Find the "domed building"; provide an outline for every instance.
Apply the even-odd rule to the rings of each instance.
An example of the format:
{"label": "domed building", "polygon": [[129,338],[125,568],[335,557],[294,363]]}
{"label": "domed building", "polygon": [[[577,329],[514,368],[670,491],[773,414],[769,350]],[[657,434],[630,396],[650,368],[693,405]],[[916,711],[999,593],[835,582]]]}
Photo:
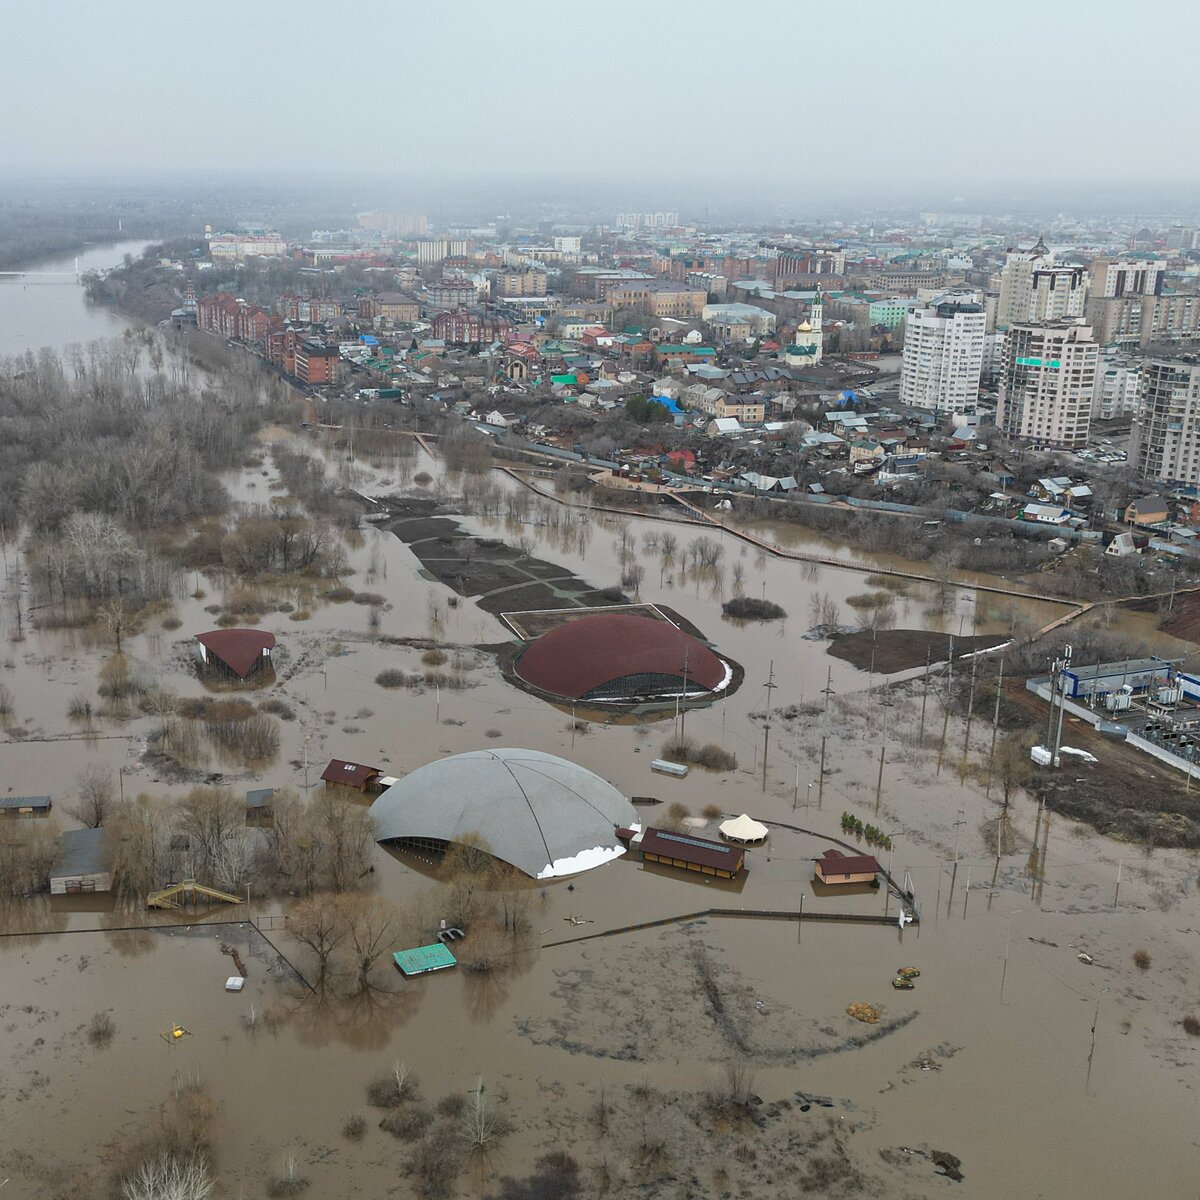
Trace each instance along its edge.
{"label": "domed building", "polygon": [[536,638],[521,652],[515,663],[515,673],[521,680],[545,693],[572,701],[631,703],[687,693],[692,696],[723,690],[732,679],[732,670],[710,647],[666,621],[628,613],[601,613],[566,621]]}
{"label": "domed building", "polygon": [[443,850],[453,843],[477,837],[490,854],[539,880],[570,875],[598,866],[625,853],[615,830],[637,824],[638,814],[623,794],[607,781],[575,763],[537,751],[502,747],[459,754],[424,765],[383,792],[371,807],[379,842],[417,850]]}

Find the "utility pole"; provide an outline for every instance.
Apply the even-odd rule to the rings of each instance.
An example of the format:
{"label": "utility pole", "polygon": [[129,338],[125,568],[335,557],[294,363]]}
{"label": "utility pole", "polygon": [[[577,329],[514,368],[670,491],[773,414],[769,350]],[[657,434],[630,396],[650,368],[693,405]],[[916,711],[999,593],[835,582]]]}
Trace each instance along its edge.
{"label": "utility pole", "polygon": [[818,808],[821,809],[823,801],[823,789],[825,773],[825,759],[826,737],[824,734],[821,739],[820,769],[818,789]]}
{"label": "utility pole", "polygon": [[929,684],[929,676],[931,656],[931,647],[927,646],[925,669],[923,680],[923,690],[918,747],[923,746],[926,712]]}
{"label": "utility pole", "polygon": [[965,774],[969,748],[969,743],[973,712],[973,698],[975,687],[978,657],[972,657],[972,665],[964,740],[962,764],[960,775],[960,780],[965,778]]}
{"label": "utility pole", "polygon": [[993,726],[993,733],[989,757],[987,782],[985,792],[985,798],[990,797],[990,790],[998,730],[998,722],[1002,691],[1004,661],[1001,657],[999,664],[999,668]]}
{"label": "utility pole", "polygon": [[[1051,765],[1057,765],[1059,758],[1059,748],[1061,743],[1063,720],[1065,709],[1065,689],[1066,685],[1064,680],[1060,687],[1058,723],[1051,760]],[[1063,664],[1063,673],[1069,667],[1072,655],[1072,646],[1066,645]]]}
{"label": "utility pole", "polygon": [[685,656],[683,668],[683,687],[680,730],[679,740],[682,742],[686,735],[686,711],[687,689],[689,660],[688,656],[690,648],[685,648]]}
{"label": "utility pole", "polygon": [[1057,687],[1059,680],[1059,670],[1060,660],[1056,657],[1052,662],[1050,685],[1050,705],[1046,736],[1044,742],[1045,749],[1050,750],[1053,732],[1053,720]]}
{"label": "utility pole", "polygon": [[885,747],[881,745],[875,808],[876,815],[878,814],[880,803],[883,773],[885,758]]}
{"label": "utility pole", "polygon": [[769,666],[769,677],[765,686],[767,694],[766,717],[764,728],[764,740],[762,774],[762,793],[766,791],[767,767],[767,760],[771,719],[772,691],[779,686],[773,683],[773,659]]}
{"label": "utility pole", "polygon": [[830,665],[827,670],[827,683],[824,692],[825,697],[824,712],[824,716],[828,715],[830,696],[833,690],[831,684],[832,666]]}

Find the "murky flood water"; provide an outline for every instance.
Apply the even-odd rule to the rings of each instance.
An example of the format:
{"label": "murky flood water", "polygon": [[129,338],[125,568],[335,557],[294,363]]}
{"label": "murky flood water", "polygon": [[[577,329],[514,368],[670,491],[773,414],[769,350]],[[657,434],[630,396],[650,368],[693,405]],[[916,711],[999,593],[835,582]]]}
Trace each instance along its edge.
{"label": "murky flood water", "polygon": [[[351,587],[387,598],[377,630],[365,605],[283,594],[312,614],[301,622],[275,611],[258,622],[279,637],[272,693],[294,707],[275,762],[256,772],[221,769],[231,787],[290,786],[310,793],[331,755],[406,773],[441,755],[492,745],[526,746],[573,758],[629,794],[753,815],[837,838],[846,808],[893,834],[892,872],[911,879],[923,917],[917,928],[714,918],[550,946],[622,926],[721,907],[881,914],[884,895],[816,896],[810,863],[829,841],[777,828],[736,887],[625,861],[534,892],[529,943],[514,947],[515,970],[494,976],[451,972],[398,984],[396,995],[318,1005],[245,927],[101,933],[129,917],[60,903],[35,910],[60,935],[0,939],[0,1129],[4,1129],[6,1197],[48,1196],[52,1169],[96,1168],[109,1145],[131,1135],[179,1074],[200,1073],[220,1105],[215,1161],[226,1194],[260,1194],[288,1156],[300,1159],[315,1195],[406,1194],[398,1170],[409,1149],[375,1127],[379,1113],[365,1106],[365,1083],[404,1058],[430,1101],[487,1084],[515,1129],[467,1192],[486,1192],[497,1173],[521,1173],[550,1146],[569,1144],[588,1172],[638,1158],[633,1144],[597,1136],[589,1119],[601,1084],[624,1105],[643,1083],[670,1095],[699,1096],[726,1061],[747,1058],[767,1106],[801,1091],[830,1098],[831,1107],[779,1116],[777,1147],[828,1117],[867,1194],[1093,1197],[1144,1187],[1148,1162],[1165,1194],[1185,1195],[1195,1178],[1194,1092],[1197,1045],[1178,1025],[1195,1000],[1197,899],[1191,855],[1135,852],[1017,802],[1017,850],[996,862],[990,839],[997,798],[960,770],[963,728],[952,720],[943,768],[917,742],[920,696],[884,701],[865,675],[805,638],[814,593],[831,597],[851,624],[850,596],[872,589],[862,574],[763,557],[728,534],[671,524],[683,544],[706,532],[724,540],[723,578],[684,579],[642,540],[665,523],[629,518],[645,571],[639,598],[676,609],[746,670],[746,684],[726,701],[687,713],[688,734],[737,752],[738,770],[671,780],[649,772],[671,722],[571,725],[568,714],[507,685],[492,661],[480,656],[463,691],[383,690],[374,677],[389,666],[418,671],[420,650],[379,639],[432,636],[463,645],[508,641],[505,624],[426,576],[398,537],[368,526],[349,554]],[[16,697],[16,729],[2,744],[4,785],[15,793],[51,791],[62,802],[87,764],[106,764],[126,791],[180,791],[141,760],[153,720],[100,721],[87,733],[66,717],[72,696],[93,693],[104,647],[88,632],[26,629],[24,642],[7,642],[2,676]],[[592,513],[584,530],[541,524],[535,508],[522,520],[465,516],[460,523],[482,536],[533,538],[535,554],[603,588],[618,583],[621,519]],[[175,603],[178,630],[152,620],[128,648],[141,667],[186,697],[204,694],[189,664],[192,634],[211,628],[223,588],[198,574]],[[895,599],[897,627],[1005,632],[1011,604],[965,591],[943,610],[931,585],[912,583]],[[755,1195],[792,1194],[794,1163],[764,1148],[757,1164],[729,1162],[733,1184]],[[375,887],[407,904],[434,886],[421,865],[379,850]],[[758,625],[725,620],[734,563],[743,563],[745,591],[783,604],[788,620]],[[269,504],[275,473],[268,460],[225,481],[240,504]],[[762,772],[764,684],[774,670],[774,707],[821,702],[821,711],[773,722]],[[241,947],[250,967],[247,991],[228,995],[222,940]],[[924,1147],[961,1158],[964,1180],[953,1184],[908,1150]],[[857,1000],[886,1007],[873,1041],[843,1010]],[[365,494],[386,493],[395,473],[357,463],[352,481]],[[84,1027],[99,1010],[110,1010],[117,1032],[106,1047],[89,1045]],[[370,1115],[363,1145],[346,1143],[339,1128],[353,1111]],[[913,993],[891,989],[893,971],[910,962],[923,972]],[[1036,828],[1047,836],[1044,868],[1032,878],[1026,864]],[[725,1011],[705,1003],[702,978],[716,979]],[[421,453],[413,467],[443,479],[440,463]],[[191,1034],[172,1045],[159,1036],[176,1021]],[[1055,616],[1055,607],[1021,600],[1031,618]],[[304,968],[303,953],[268,929],[282,951]],[[1130,955],[1144,945],[1154,965],[1140,973]],[[1125,857],[1119,907],[1112,905],[1118,858]],[[985,753],[988,731],[975,728],[972,751]],[[255,900],[265,927],[279,906]],[[5,588],[20,578],[10,546]],[[698,1194],[686,1180],[662,1194]],[[823,738],[829,775],[817,774]],[[706,1174],[697,1191],[720,1190]]]}

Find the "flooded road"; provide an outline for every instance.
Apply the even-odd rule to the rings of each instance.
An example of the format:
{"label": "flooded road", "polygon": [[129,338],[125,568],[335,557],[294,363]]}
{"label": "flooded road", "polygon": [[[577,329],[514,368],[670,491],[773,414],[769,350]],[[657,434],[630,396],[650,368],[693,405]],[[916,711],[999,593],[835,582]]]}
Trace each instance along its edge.
{"label": "flooded road", "polygon": [[[448,972],[395,985],[395,994],[316,1004],[245,925],[129,934],[110,931],[130,916],[52,906],[38,915],[61,935],[0,939],[0,1128],[4,1129],[6,1198],[52,1195],[54,1170],[102,1172],[108,1149],[131,1136],[179,1076],[199,1072],[219,1105],[215,1161],[225,1194],[261,1194],[291,1155],[301,1160],[313,1195],[406,1195],[402,1167],[410,1148],[379,1128],[364,1087],[401,1058],[414,1069],[427,1104],[486,1085],[514,1125],[492,1160],[460,1179],[461,1194],[482,1195],[553,1146],[569,1145],[591,1179],[611,1165],[617,1194],[645,1179],[635,1115],[645,1088],[687,1168],[659,1194],[794,1194],[799,1146],[824,1138],[861,1182],[810,1194],[1097,1197],[1142,1185],[1150,1161],[1166,1195],[1186,1195],[1197,1173],[1194,1121],[1197,1045],[1179,1023],[1195,1006],[1198,909],[1193,855],[1121,846],[1015,800],[1015,850],[994,857],[996,790],[960,767],[964,730],[952,717],[944,765],[937,771],[941,707],[919,740],[921,694],[887,696],[870,678],[808,639],[814,596],[828,597],[853,624],[851,597],[876,588],[862,574],[771,559],[724,535],[723,574],[683,573],[644,539],[668,528],[662,521],[591,514],[584,528],[520,506],[511,514],[457,518],[479,536],[532,539],[535,554],[602,588],[620,582],[622,527],[630,529],[644,570],[639,599],[673,607],[747,670],[746,684],[726,701],[687,713],[688,734],[737,752],[738,770],[670,780],[649,771],[671,722],[571,724],[568,714],[509,686],[489,657],[473,657],[464,690],[381,689],[374,677],[387,667],[419,672],[421,648],[386,641],[411,637],[469,646],[510,640],[504,623],[426,576],[399,538],[368,525],[348,551],[348,586],[386,598],[376,629],[365,604],[330,602],[300,586],[279,591],[306,619],[275,610],[257,622],[279,638],[272,694],[293,707],[275,762],[253,772],[210,764],[232,787],[288,786],[312,796],[322,766],[333,755],[406,773],[440,755],[493,745],[527,746],[580,761],[628,794],[682,802],[707,834],[706,805],[812,831],[774,830],[735,887],[625,860],[533,894],[529,943],[513,947],[511,971]],[[63,804],[86,765],[105,763],[126,789],[166,795],[186,789],[142,760],[153,720],[98,721],[88,734],[66,716],[73,696],[94,690],[105,646],[83,631],[25,629],[25,642],[7,641],[3,677],[15,695],[17,728],[2,744],[5,785],[16,794],[51,790]],[[848,810],[892,833],[891,871],[911,881],[923,919],[912,928],[702,918],[612,937],[589,936],[634,923],[728,907],[882,914],[884,895],[817,896],[811,870]],[[191,635],[211,627],[226,588],[201,574],[187,578],[173,609],[130,640],[134,661],[185,697],[205,694],[190,665]],[[715,1077],[733,1060],[748,1062],[766,1112],[752,1162],[697,1116]],[[897,627],[997,633],[1010,628],[1010,606],[963,591],[943,607],[933,585],[911,584],[894,598]],[[422,864],[378,850],[373,888],[414,910],[440,901]],[[724,618],[739,562],[745,591],[783,604],[787,620],[754,626]],[[332,470],[369,496],[400,486],[394,464],[345,463],[334,454]],[[239,504],[268,504],[276,474],[268,458],[225,480]],[[313,965],[276,925],[282,905],[255,898],[251,913],[301,971]],[[222,939],[241,946],[250,970],[247,991],[229,995]],[[85,1027],[99,1010],[111,1011],[117,1033],[103,1048],[89,1044]],[[844,1010],[858,1000],[886,1008],[880,1027],[859,1026]],[[459,484],[422,451],[412,463],[452,496]],[[765,680],[773,669],[776,709],[763,773]],[[930,1150],[961,1159],[961,1184],[935,1173]],[[914,992],[893,991],[891,975],[905,963],[922,970]],[[594,1116],[600,1087],[620,1112],[603,1135]],[[339,1130],[356,1111],[369,1119],[362,1144],[346,1142]],[[974,728],[970,757],[985,756],[990,728]],[[1027,864],[1036,833],[1046,852],[1033,875]],[[191,1032],[175,1045],[160,1038],[174,1021]],[[672,525],[682,545],[710,530]],[[830,1098],[801,1113],[795,1092]],[[1052,607],[1022,601],[1031,624]],[[1131,958],[1142,947],[1153,964],[1143,972]],[[29,927],[3,909],[5,927]]]}

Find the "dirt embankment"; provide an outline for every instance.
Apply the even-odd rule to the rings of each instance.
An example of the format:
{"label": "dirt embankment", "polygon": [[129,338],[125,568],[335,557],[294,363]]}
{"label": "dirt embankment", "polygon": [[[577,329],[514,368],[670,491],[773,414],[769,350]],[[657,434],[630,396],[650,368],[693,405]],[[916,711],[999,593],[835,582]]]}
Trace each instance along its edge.
{"label": "dirt embankment", "polygon": [[833,638],[827,652],[865,671],[873,669],[877,674],[889,674],[922,666],[927,662],[936,663],[950,660],[952,648],[955,659],[1003,644],[1006,639],[993,635],[954,637],[944,633],[914,629],[889,629],[875,632],[868,630],[839,634]]}

